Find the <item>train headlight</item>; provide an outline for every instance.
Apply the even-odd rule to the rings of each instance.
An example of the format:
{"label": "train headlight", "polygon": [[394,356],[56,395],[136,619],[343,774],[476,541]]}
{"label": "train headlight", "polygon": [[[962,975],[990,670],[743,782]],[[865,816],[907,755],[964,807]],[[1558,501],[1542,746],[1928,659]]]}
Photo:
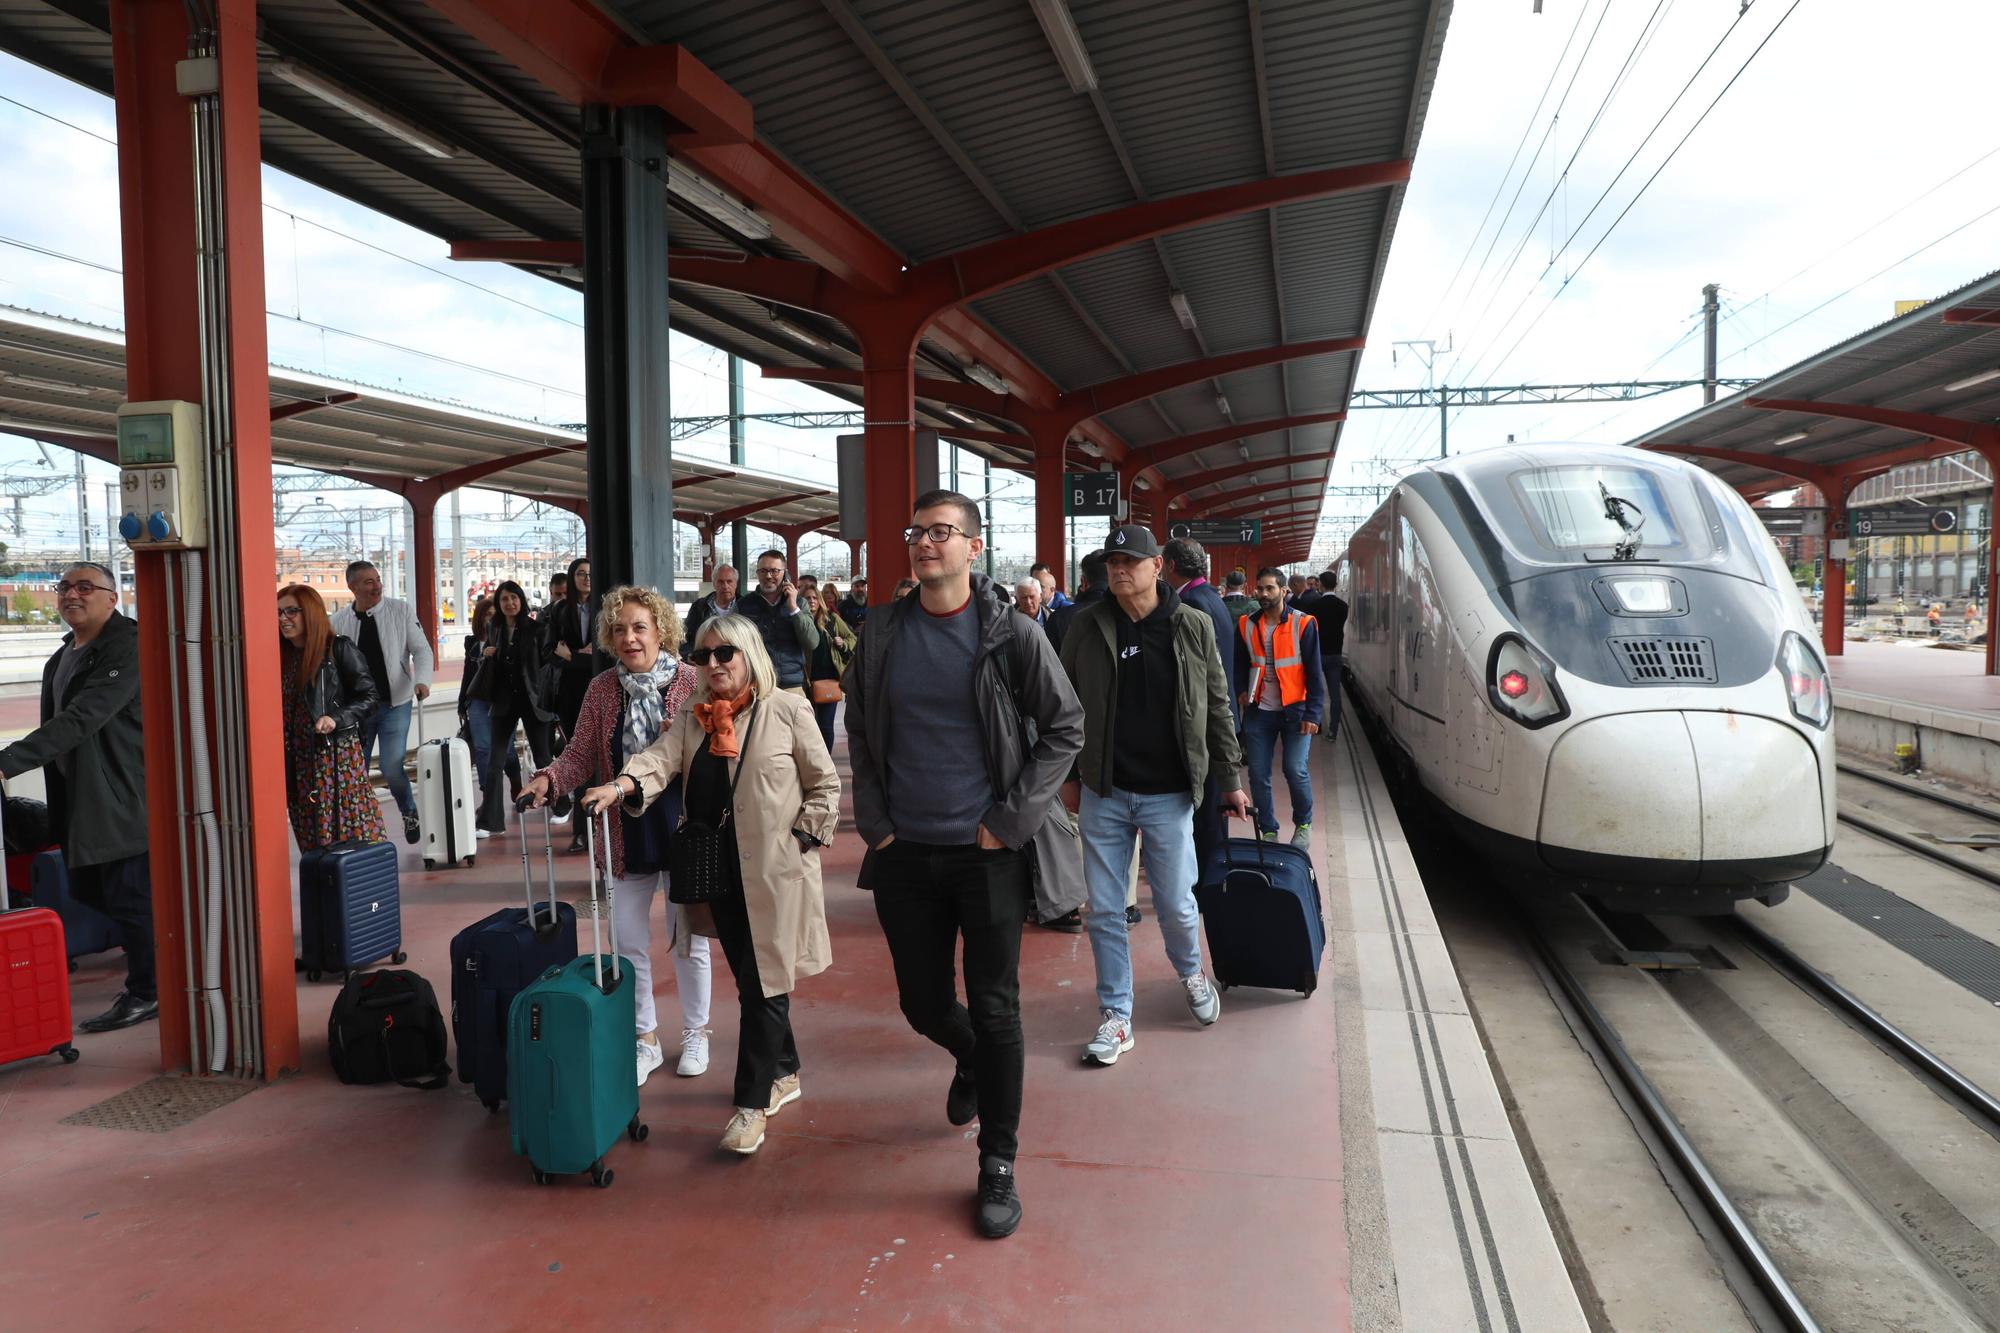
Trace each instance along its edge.
{"label": "train headlight", "polygon": [[1818,657],[1802,637],[1795,632],[1786,632],[1781,643],[1777,664],[1785,679],[1791,710],[1799,719],[1823,730],[1829,725],[1833,711],[1829,679]]}
{"label": "train headlight", "polygon": [[1667,580],[1656,578],[1625,578],[1611,581],[1610,585],[1623,610],[1633,615],[1660,616],[1671,614],[1675,609],[1674,588]]}
{"label": "train headlight", "polygon": [[1538,728],[1567,716],[1569,709],[1557,683],[1555,665],[1541,652],[1516,635],[1508,634],[1497,640],[1489,661],[1489,696],[1496,710],[1527,728]]}

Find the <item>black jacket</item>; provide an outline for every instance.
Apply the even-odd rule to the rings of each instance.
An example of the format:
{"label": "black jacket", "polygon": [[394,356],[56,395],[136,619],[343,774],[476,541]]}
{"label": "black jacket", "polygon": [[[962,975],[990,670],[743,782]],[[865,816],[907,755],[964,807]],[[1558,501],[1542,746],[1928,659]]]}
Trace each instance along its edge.
{"label": "black jacket", "polygon": [[1237,699],[1241,686],[1233,645],[1237,636],[1237,620],[1230,613],[1219,592],[1211,583],[1204,580],[1199,583],[1190,582],[1178,590],[1178,595],[1184,604],[1201,611],[1208,616],[1215,631],[1218,656],[1229,682],[1232,713],[1240,729],[1241,721]]}
{"label": "black jacket", "polygon": [[[547,654],[547,666],[556,679],[556,697],[550,701],[568,719],[574,719],[591,680],[603,664],[596,658],[594,637],[589,634],[590,615],[585,605],[567,598],[545,613],[543,620],[543,646]],[[554,654],[556,643],[568,644],[572,654],[567,663]]]}
{"label": "black jacket", "polygon": [[1064,635],[1082,609],[1102,599],[1106,594],[1106,589],[1098,586],[1090,586],[1079,592],[1075,598],[1050,610],[1044,624],[1044,629],[1053,647],[1060,653]]}
{"label": "black jacket", "polygon": [[[983,822],[988,831],[1010,848],[1024,848],[1038,833],[1083,743],[1083,711],[1046,637],[1034,621],[1014,610],[1004,592],[982,575],[973,574],[972,595],[979,621],[980,643],[974,663],[974,698],[984,742],[982,759],[996,797]],[[896,830],[886,802],[888,733],[896,709],[922,706],[919,697],[886,698],[886,661],[907,618],[924,613],[917,593],[872,609],[858,651],[843,679],[853,784],[855,827],[871,849]]]}
{"label": "black jacket", "polygon": [[[147,791],[139,684],[137,628],[133,621],[116,612],[85,651],[60,700],[55,697],[55,668],[74,636],[69,634],[43,669],[39,728],[0,751],[0,773],[9,778],[43,767],[53,824],[63,843],[66,863],[73,869],[133,857],[148,851]],[[67,755],[67,777],[52,761]]]}
{"label": "black jacket", "polygon": [[[526,705],[522,711],[540,723],[554,720],[554,700],[548,697],[543,676],[543,654],[541,628],[533,616],[524,612],[515,633],[515,677],[508,685],[509,692]],[[505,619],[496,613],[482,645],[482,662],[474,678],[472,693],[475,699],[491,702],[496,698],[502,658],[499,650],[503,647],[507,630]],[[487,645],[497,649],[493,657],[483,657],[483,650]]]}
{"label": "black jacket", "polygon": [[314,719],[330,715],[336,722],[336,735],[357,732],[362,722],[376,711],[381,703],[381,697],[362,650],[345,636],[335,635],[329,640],[328,649],[309,689],[307,703],[309,716]]}

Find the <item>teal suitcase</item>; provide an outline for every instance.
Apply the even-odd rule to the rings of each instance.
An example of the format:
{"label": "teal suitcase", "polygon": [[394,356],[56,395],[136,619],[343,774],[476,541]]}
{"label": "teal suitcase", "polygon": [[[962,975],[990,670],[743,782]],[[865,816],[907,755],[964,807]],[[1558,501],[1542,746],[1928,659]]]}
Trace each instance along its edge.
{"label": "teal suitcase", "polygon": [[[639,1117],[635,1037],[634,977],[618,958],[614,923],[609,956],[602,951],[602,919],[594,845],[589,855],[593,952],[548,969],[515,997],[509,1010],[507,1092],[513,1152],[528,1158],[537,1184],[550,1184],[556,1176],[589,1172],[595,1186],[608,1187],[614,1178],[604,1159],[622,1134],[643,1142],[649,1130]],[[588,827],[592,841],[609,835],[602,816]]]}

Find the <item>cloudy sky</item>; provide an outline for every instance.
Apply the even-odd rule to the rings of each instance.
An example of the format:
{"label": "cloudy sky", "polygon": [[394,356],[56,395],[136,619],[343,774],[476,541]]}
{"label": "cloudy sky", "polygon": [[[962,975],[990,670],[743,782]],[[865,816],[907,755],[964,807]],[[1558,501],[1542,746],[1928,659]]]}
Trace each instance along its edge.
{"label": "cloudy sky", "polygon": [[[1459,0],[1361,375],[1364,386],[1539,383],[1698,377],[1700,287],[1722,285],[1722,373],[1761,377],[1891,315],[1895,300],[1933,297],[2000,267],[2000,118],[1993,114],[1989,54],[2000,47],[2000,2],[1982,0],[1757,0],[1739,15],[1739,0],[1542,0]],[[450,265],[441,243],[273,171],[264,173],[272,358],[276,362],[548,420],[581,419],[581,299],[509,268]],[[108,99],[0,55],[0,293],[0,302],[120,326],[114,132]],[[1637,404],[1463,410],[1449,424],[1453,453],[1518,438],[1624,440],[1699,403],[1695,390]],[[1335,486],[1372,487],[1438,450],[1436,412],[1356,412],[1344,436]],[[673,362],[676,413],[724,412],[724,357],[678,337]],[[753,437],[753,465],[829,480],[823,440],[771,427]],[[74,533],[74,499],[30,500],[25,540],[54,543]],[[808,387],[761,384],[750,379],[752,412],[830,404]],[[0,475],[41,468],[35,447],[0,435]],[[500,499],[472,501],[474,538],[498,530]],[[1449,342],[1432,369],[1397,340]],[[1364,513],[1373,499],[1337,495],[1327,515]],[[1001,526],[1025,528],[1025,511],[1003,505]],[[335,506],[381,503],[365,494],[328,496]]]}

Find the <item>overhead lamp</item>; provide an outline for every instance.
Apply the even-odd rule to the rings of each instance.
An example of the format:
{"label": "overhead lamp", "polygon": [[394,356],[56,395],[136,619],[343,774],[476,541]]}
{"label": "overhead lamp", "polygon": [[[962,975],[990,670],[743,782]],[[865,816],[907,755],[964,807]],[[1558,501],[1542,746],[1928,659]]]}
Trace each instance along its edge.
{"label": "overhead lamp", "polygon": [[1089,93],[1097,91],[1097,77],[1076,25],[1065,0],[1031,0],[1031,6],[1073,92]]}
{"label": "overhead lamp", "polygon": [[668,190],[672,195],[747,239],[764,240],[772,235],[772,225],[751,207],[678,159],[670,159],[668,166]]}
{"label": "overhead lamp", "polygon": [[1133,486],[1139,490],[1151,490],[1151,482],[1146,478],[1142,476],[1134,479]]}
{"label": "overhead lamp", "polygon": [[12,383],[25,387],[75,396],[89,396],[97,391],[96,386],[84,385],[32,376],[8,373],[5,378]]}
{"label": "overhead lamp", "polygon": [[969,414],[956,408],[948,407],[943,409],[945,414],[968,425],[977,425],[975,418]]}
{"label": "overhead lamp", "polygon": [[1092,440],[1082,439],[1077,442],[1077,446],[1081,451],[1090,456],[1096,458],[1102,458],[1102,448]]}
{"label": "overhead lamp", "polygon": [[269,66],[270,73],[278,79],[431,156],[441,159],[452,159],[459,155],[458,149],[435,135],[384,109],[328,78],[290,61],[278,61]]}
{"label": "overhead lamp", "polygon": [[832,343],[784,317],[773,312],[769,318],[773,328],[786,335],[814,347],[831,350]]}
{"label": "overhead lamp", "polygon": [[1779,447],[1808,438],[1809,432],[1802,430],[1780,437],[1773,441],[1773,447]]}
{"label": "overhead lamp", "polygon": [[1942,386],[1945,392],[1957,392],[1995,379],[2000,377],[2000,369],[1994,369],[1957,380]]}
{"label": "overhead lamp", "polygon": [[1226,418],[1232,418],[1231,408],[1226,396],[1219,390],[1215,395],[1215,405],[1219,413]]}
{"label": "overhead lamp", "polygon": [[1169,302],[1181,327],[1185,330],[1192,332],[1196,326],[1195,318],[1185,293],[1176,288],[1169,291]]}
{"label": "overhead lamp", "polygon": [[995,371],[978,362],[971,362],[964,367],[966,375],[975,383],[997,394],[1008,394],[1009,388],[1006,380]]}

